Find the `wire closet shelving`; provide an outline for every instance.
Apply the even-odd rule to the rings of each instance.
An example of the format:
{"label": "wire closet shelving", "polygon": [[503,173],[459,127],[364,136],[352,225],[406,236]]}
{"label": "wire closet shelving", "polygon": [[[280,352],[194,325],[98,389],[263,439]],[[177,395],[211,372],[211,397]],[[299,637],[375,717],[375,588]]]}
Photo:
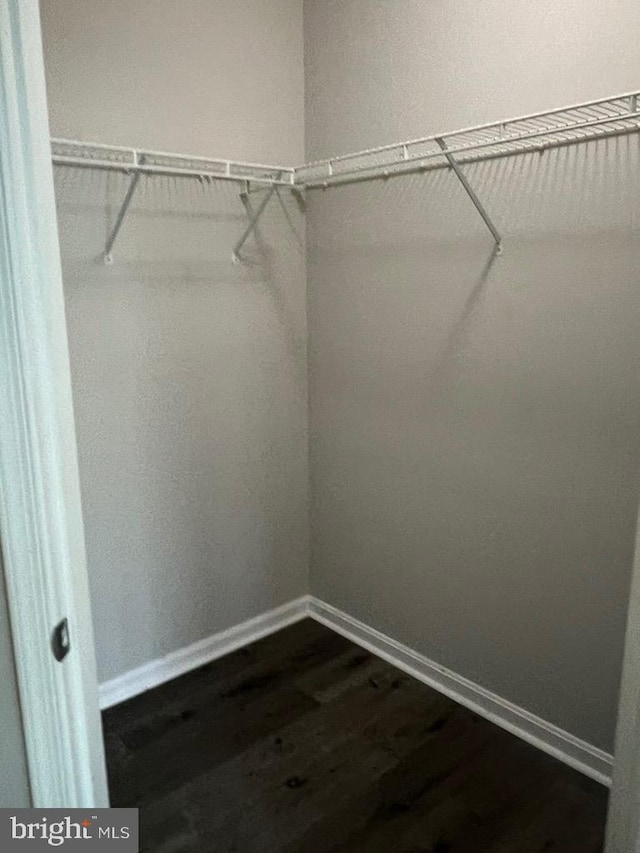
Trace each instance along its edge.
{"label": "wire closet shelving", "polygon": [[[501,235],[467,179],[462,167],[472,162],[534,151],[543,152],[551,148],[640,131],[640,91],[638,91],[416,139],[364,150],[293,167],[286,167],[207,158],[61,139],[51,139],[53,165],[123,172],[130,176],[130,183],[107,240],[103,260],[108,264],[112,262],[112,250],[141,176],[158,175],[239,182],[243,185],[240,195],[249,215],[248,224],[233,249],[232,259],[238,263],[243,245],[255,227],[274,192],[282,188],[298,191],[327,188],[341,184],[372,180],[443,167],[451,168],[467,193],[494,239],[497,251],[501,251]],[[255,189],[266,190],[255,212],[248,203],[249,194]]]}

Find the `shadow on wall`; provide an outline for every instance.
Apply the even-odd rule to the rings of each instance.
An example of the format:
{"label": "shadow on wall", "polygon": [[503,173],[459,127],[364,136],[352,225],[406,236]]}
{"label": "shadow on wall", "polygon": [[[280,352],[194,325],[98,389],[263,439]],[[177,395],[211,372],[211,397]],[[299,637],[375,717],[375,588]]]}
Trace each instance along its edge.
{"label": "shadow on wall", "polygon": [[491,273],[492,268],[496,260],[500,255],[500,248],[495,244],[490,250],[486,261],[475,284],[467,296],[459,316],[452,326],[440,356],[436,359],[431,370],[431,375],[434,379],[443,375],[447,364],[453,359],[456,353],[460,351],[462,345],[474,323],[474,318],[480,308],[483,292]]}
{"label": "shadow on wall", "polygon": [[247,222],[235,185],[158,177],[142,179],[113,251],[114,265],[106,267],[99,261],[108,232],[129,184],[125,176],[66,169],[56,171],[58,206],[90,576],[100,675],[103,681],[297,597],[307,591],[308,527],[305,262],[300,243],[302,218],[293,199],[272,200],[259,224],[260,249],[251,236],[245,247],[247,263],[232,265],[231,251]]}
{"label": "shadow on wall", "polygon": [[638,213],[640,142],[634,135],[473,165],[466,172],[504,237],[504,253],[487,266],[492,239],[452,173],[444,170],[308,193],[311,450],[313,519],[312,586],[317,595],[465,676],[606,750],[612,743],[638,497],[640,457],[640,322]]}

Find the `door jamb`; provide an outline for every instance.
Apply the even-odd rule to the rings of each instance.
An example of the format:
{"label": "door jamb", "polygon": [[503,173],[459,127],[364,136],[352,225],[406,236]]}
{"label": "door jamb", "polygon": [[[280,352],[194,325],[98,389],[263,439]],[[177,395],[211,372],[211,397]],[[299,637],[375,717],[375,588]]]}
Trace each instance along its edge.
{"label": "door jamb", "polygon": [[[0,284],[0,523],[6,585],[33,807],[99,807],[108,805],[105,764],[99,710],[79,486],[64,305],[57,231],[38,0],[4,0],[0,5]],[[51,629],[64,617],[69,617],[71,650],[62,663],[55,660],[50,647]]]}

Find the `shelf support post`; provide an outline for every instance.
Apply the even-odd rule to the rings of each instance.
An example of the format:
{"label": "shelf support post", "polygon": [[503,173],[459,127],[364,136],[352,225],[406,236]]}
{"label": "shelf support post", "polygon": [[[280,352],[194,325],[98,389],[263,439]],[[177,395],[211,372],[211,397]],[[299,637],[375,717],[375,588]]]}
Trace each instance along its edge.
{"label": "shelf support post", "polygon": [[[240,252],[244,244],[256,226],[260,218],[276,189],[276,184],[274,181],[268,189],[255,212],[251,213],[250,207],[245,203],[245,206],[250,213],[250,219],[248,224],[241,236],[233,248],[232,257],[233,263],[239,263],[241,259]],[[244,203],[247,201],[248,190],[240,194]],[[278,173],[276,180],[280,178],[281,173]]]}
{"label": "shelf support post", "polygon": [[138,184],[141,173],[136,168],[143,163],[143,158],[138,156],[137,152],[133,151],[133,165],[131,171],[130,183],[107,240],[103,257],[103,261],[105,265],[110,265],[113,263],[112,250],[123,223],[130,204]]}
{"label": "shelf support post", "polygon": [[501,254],[502,249],[501,246],[502,238],[483,205],[470,185],[459,164],[453,155],[448,152],[446,142],[440,137],[435,140],[442,150],[447,161],[480,215],[494,239],[496,246],[496,254]]}

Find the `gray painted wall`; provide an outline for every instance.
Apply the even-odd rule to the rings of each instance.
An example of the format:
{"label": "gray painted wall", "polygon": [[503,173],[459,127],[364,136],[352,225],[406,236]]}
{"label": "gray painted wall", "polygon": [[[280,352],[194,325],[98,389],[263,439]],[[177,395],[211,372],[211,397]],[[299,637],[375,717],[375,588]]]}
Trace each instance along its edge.
{"label": "gray painted wall", "polygon": [[[469,201],[448,171],[310,193],[307,214],[312,503],[312,592],[491,690],[604,749],[612,747],[638,495],[640,460],[640,321],[638,216],[640,141],[636,136],[469,166],[469,177],[504,232],[504,255],[486,272],[491,242]],[[466,0],[305,0],[305,35],[307,160],[637,88],[640,5],[629,0],[603,8],[596,0],[534,3]]]}
{"label": "gray painted wall", "polygon": [[[89,568],[100,677],[103,681],[299,596],[308,589],[308,509],[305,268],[303,218],[289,193],[273,200],[260,226],[259,240],[246,243],[247,263],[235,267],[230,260],[232,246],[247,222],[236,185],[160,178],[142,180],[108,268],[96,261],[126,188],[124,176],[57,169],[57,190]],[[295,163],[303,157],[302,7],[299,0],[186,0],[114,0],[93,4],[82,0],[45,0],[41,5],[53,135],[262,162]]]}
{"label": "gray painted wall", "polygon": [[1,729],[0,744],[0,808],[21,808],[30,807],[31,803],[20,706],[14,662],[14,658],[6,596],[2,559],[0,554],[0,725]]}

